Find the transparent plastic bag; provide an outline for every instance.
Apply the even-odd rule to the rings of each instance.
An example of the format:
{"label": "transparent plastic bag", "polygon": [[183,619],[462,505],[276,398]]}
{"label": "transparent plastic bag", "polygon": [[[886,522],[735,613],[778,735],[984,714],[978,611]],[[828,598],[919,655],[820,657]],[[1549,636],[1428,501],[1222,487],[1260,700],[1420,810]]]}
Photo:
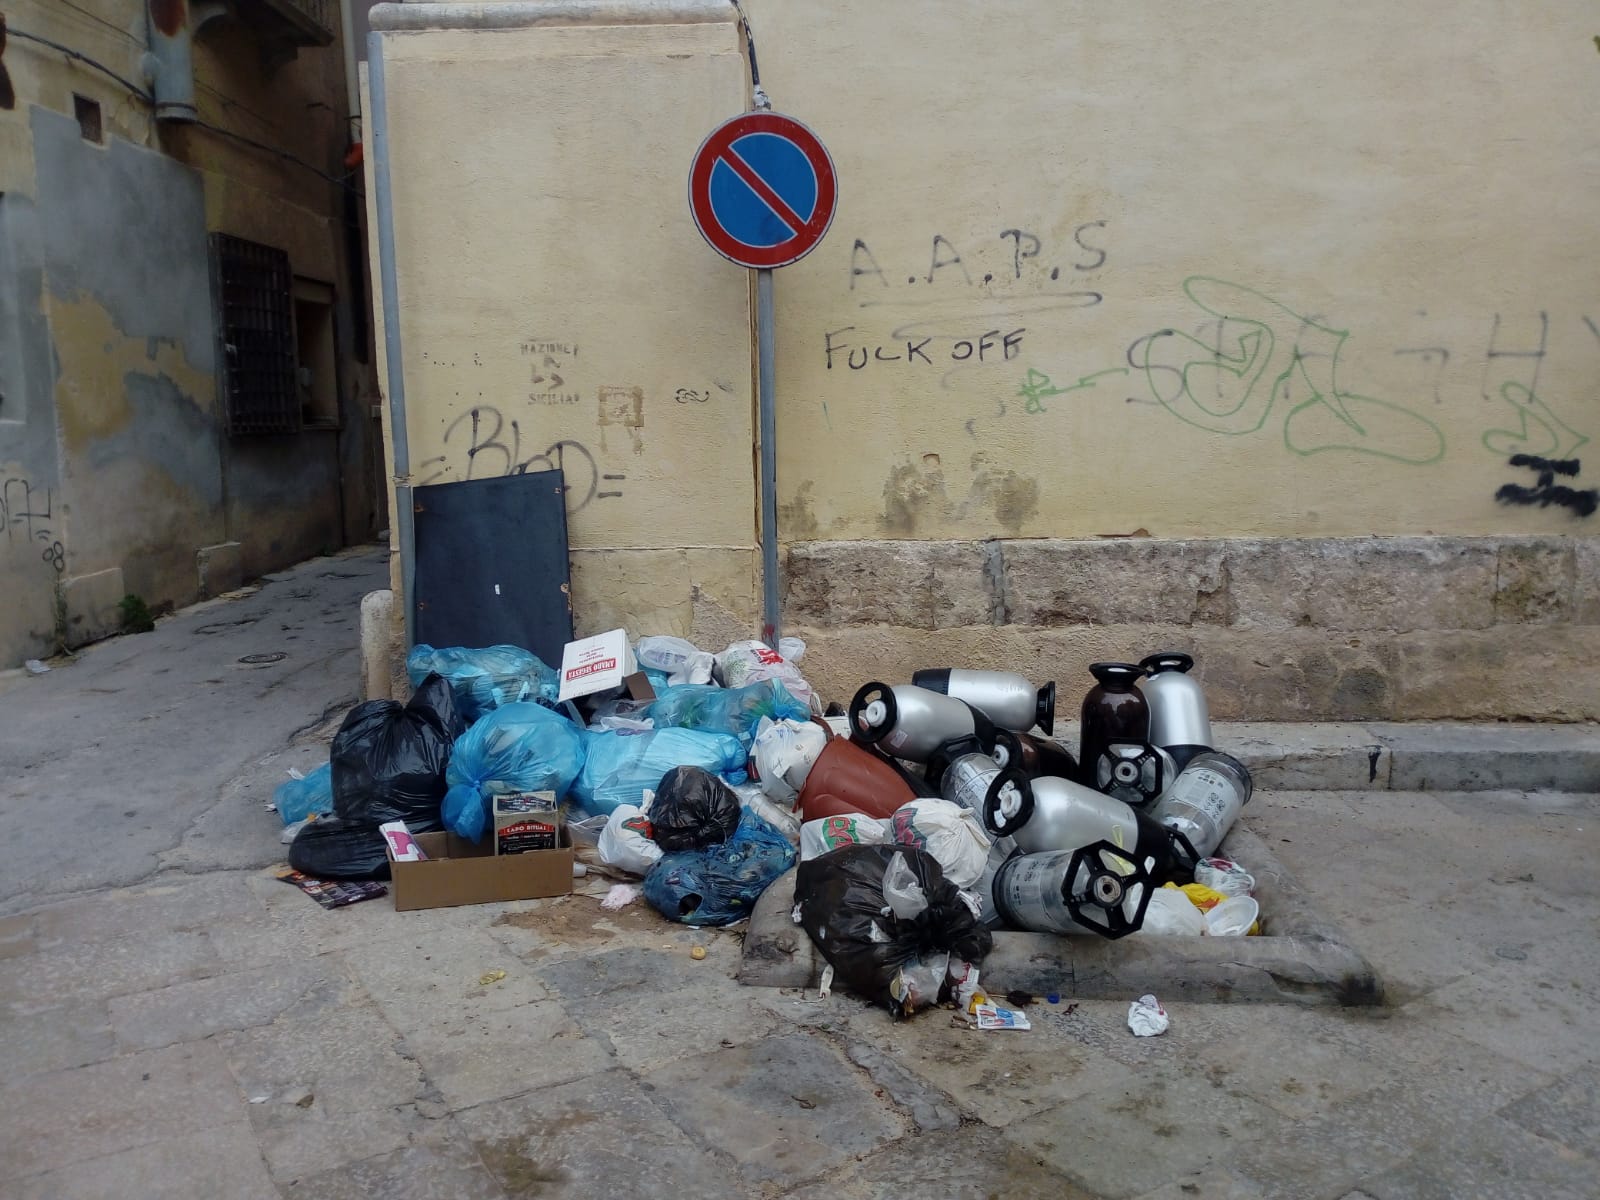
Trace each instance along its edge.
{"label": "transparent plastic bag", "polygon": [[472,842],[482,841],[489,824],[490,798],[497,794],[547,790],[564,797],[585,764],[583,734],[563,716],[534,702],[511,703],[482,718],[457,741],[445,775],[450,787],[443,800],[443,820],[450,830]]}
{"label": "transparent plastic bag", "polygon": [[414,687],[431,673],[438,673],[450,683],[458,708],[469,723],[505,704],[531,700],[557,701],[559,674],[530,651],[511,645],[499,645],[482,648],[453,647],[438,648],[419,643],[407,656],[407,673]]}
{"label": "transparent plastic bag", "polygon": [[679,766],[697,766],[731,784],[745,783],[747,754],[743,745],[730,734],[679,728],[660,728],[638,733],[617,730],[587,731],[583,735],[585,753],[582,769],[570,789],[586,813],[608,815],[620,804],[641,805],[645,790],[655,791],[668,771]]}
{"label": "transparent plastic bag", "polygon": [[814,693],[796,665],[805,653],[804,641],[794,638],[782,638],[776,651],[759,641],[745,641],[732,643],[715,658],[718,675],[728,688],[737,688],[765,680],[779,681],[804,705],[809,706]]}
{"label": "transparent plastic bag", "polygon": [[715,660],[713,655],[700,649],[685,639],[667,636],[652,636],[639,639],[636,650],[637,659],[642,668],[668,673],[668,685],[703,685],[710,683]]}
{"label": "transparent plastic bag", "polygon": [[792,695],[778,680],[765,680],[746,687],[728,688],[689,685],[668,688],[640,715],[651,718],[658,729],[667,727],[727,733],[736,736],[748,752],[761,719],[806,721],[810,718],[806,703]]}
{"label": "transparent plastic bag", "polygon": [[333,812],[333,797],[330,764],[325,763],[303,776],[293,774],[276,788],[272,800],[285,826],[298,823],[313,815],[325,815]]}

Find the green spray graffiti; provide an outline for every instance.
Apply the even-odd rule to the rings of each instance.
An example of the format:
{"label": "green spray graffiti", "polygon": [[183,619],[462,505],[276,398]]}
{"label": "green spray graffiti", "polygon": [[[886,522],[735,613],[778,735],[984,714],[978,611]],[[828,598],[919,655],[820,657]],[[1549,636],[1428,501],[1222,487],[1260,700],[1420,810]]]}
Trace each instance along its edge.
{"label": "green spray graffiti", "polygon": [[1030,367],[1017,394],[1025,397],[1025,413],[1041,414],[1047,411],[1041,403],[1043,398],[1066,394],[1075,391],[1094,387],[1097,380],[1103,377],[1128,374],[1128,368],[1112,368],[1081,377],[1076,383],[1062,387],[1055,386],[1047,375]]}
{"label": "green spray graffiti", "polygon": [[1559,459],[1570,459],[1575,451],[1590,440],[1569,427],[1558,418],[1543,400],[1528,387],[1516,382],[1505,382],[1499,389],[1500,396],[1516,413],[1518,424],[1516,429],[1490,429],[1483,434],[1482,440],[1484,447],[1500,456],[1522,454]]}
{"label": "green spray graffiti", "polygon": [[1245,436],[1264,427],[1279,399],[1292,404],[1283,422],[1284,447],[1301,456],[1344,450],[1415,465],[1439,462],[1445,451],[1444,433],[1430,420],[1399,404],[1345,391],[1336,382],[1340,353],[1350,333],[1296,312],[1260,291],[1217,278],[1196,275],[1184,281],[1184,292],[1195,305],[1218,320],[1216,346],[1174,329],[1159,330],[1136,341],[1129,349],[1129,363],[1143,375],[1153,397],[1177,417],[1196,427],[1231,436]]}

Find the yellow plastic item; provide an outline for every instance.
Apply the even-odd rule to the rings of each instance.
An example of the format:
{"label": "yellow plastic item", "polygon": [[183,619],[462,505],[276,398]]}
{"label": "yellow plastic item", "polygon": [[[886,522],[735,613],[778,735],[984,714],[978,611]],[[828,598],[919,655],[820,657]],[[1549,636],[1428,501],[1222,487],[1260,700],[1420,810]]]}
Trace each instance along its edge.
{"label": "yellow plastic item", "polygon": [[707,956],[707,951],[705,947],[697,945],[691,949],[690,954],[691,958],[697,961],[704,960]]}
{"label": "yellow plastic item", "polygon": [[1229,898],[1226,894],[1201,884],[1193,883],[1181,886],[1169,883],[1165,887],[1181,891],[1204,913]]}

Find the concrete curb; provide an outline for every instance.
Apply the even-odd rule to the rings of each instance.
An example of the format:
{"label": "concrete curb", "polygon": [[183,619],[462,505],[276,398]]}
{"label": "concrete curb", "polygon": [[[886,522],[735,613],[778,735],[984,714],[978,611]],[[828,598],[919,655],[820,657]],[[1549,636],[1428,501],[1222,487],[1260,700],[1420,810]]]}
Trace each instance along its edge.
{"label": "concrete curb", "polygon": [[[1560,725],[1524,723],[1416,722],[1406,723],[1218,723],[1213,726],[1217,747],[1241,759],[1251,771],[1257,791],[1343,790],[1600,792],[1600,726],[1589,724]],[[1078,735],[1076,722],[1057,726],[1057,738],[1070,749],[1076,749]]]}
{"label": "concrete curb", "polygon": [[[1149,991],[1164,999],[1210,1002],[1293,1003],[1318,1006],[1371,1006],[1383,1003],[1383,987],[1374,969],[1314,907],[1306,893],[1260,839],[1238,825],[1225,841],[1221,853],[1235,857],[1255,874],[1263,913],[1263,936],[1245,938],[1151,938],[1135,936],[1117,940],[1005,931],[995,933],[993,950],[982,966],[983,978],[1003,988],[1088,999],[1131,999]],[[812,988],[819,982],[823,961],[803,929],[791,920],[796,872],[791,871],[769,888],[758,901],[744,945],[739,981],[753,986]]]}

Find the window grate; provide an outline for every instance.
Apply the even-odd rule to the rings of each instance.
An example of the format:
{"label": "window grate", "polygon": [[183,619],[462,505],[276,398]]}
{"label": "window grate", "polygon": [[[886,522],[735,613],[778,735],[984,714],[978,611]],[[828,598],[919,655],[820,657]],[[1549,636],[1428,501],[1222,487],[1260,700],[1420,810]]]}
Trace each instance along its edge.
{"label": "window grate", "polygon": [[296,375],[295,336],[289,260],[286,251],[224,234],[211,234],[210,241],[219,320],[229,434],[236,436],[298,432],[302,426]]}

